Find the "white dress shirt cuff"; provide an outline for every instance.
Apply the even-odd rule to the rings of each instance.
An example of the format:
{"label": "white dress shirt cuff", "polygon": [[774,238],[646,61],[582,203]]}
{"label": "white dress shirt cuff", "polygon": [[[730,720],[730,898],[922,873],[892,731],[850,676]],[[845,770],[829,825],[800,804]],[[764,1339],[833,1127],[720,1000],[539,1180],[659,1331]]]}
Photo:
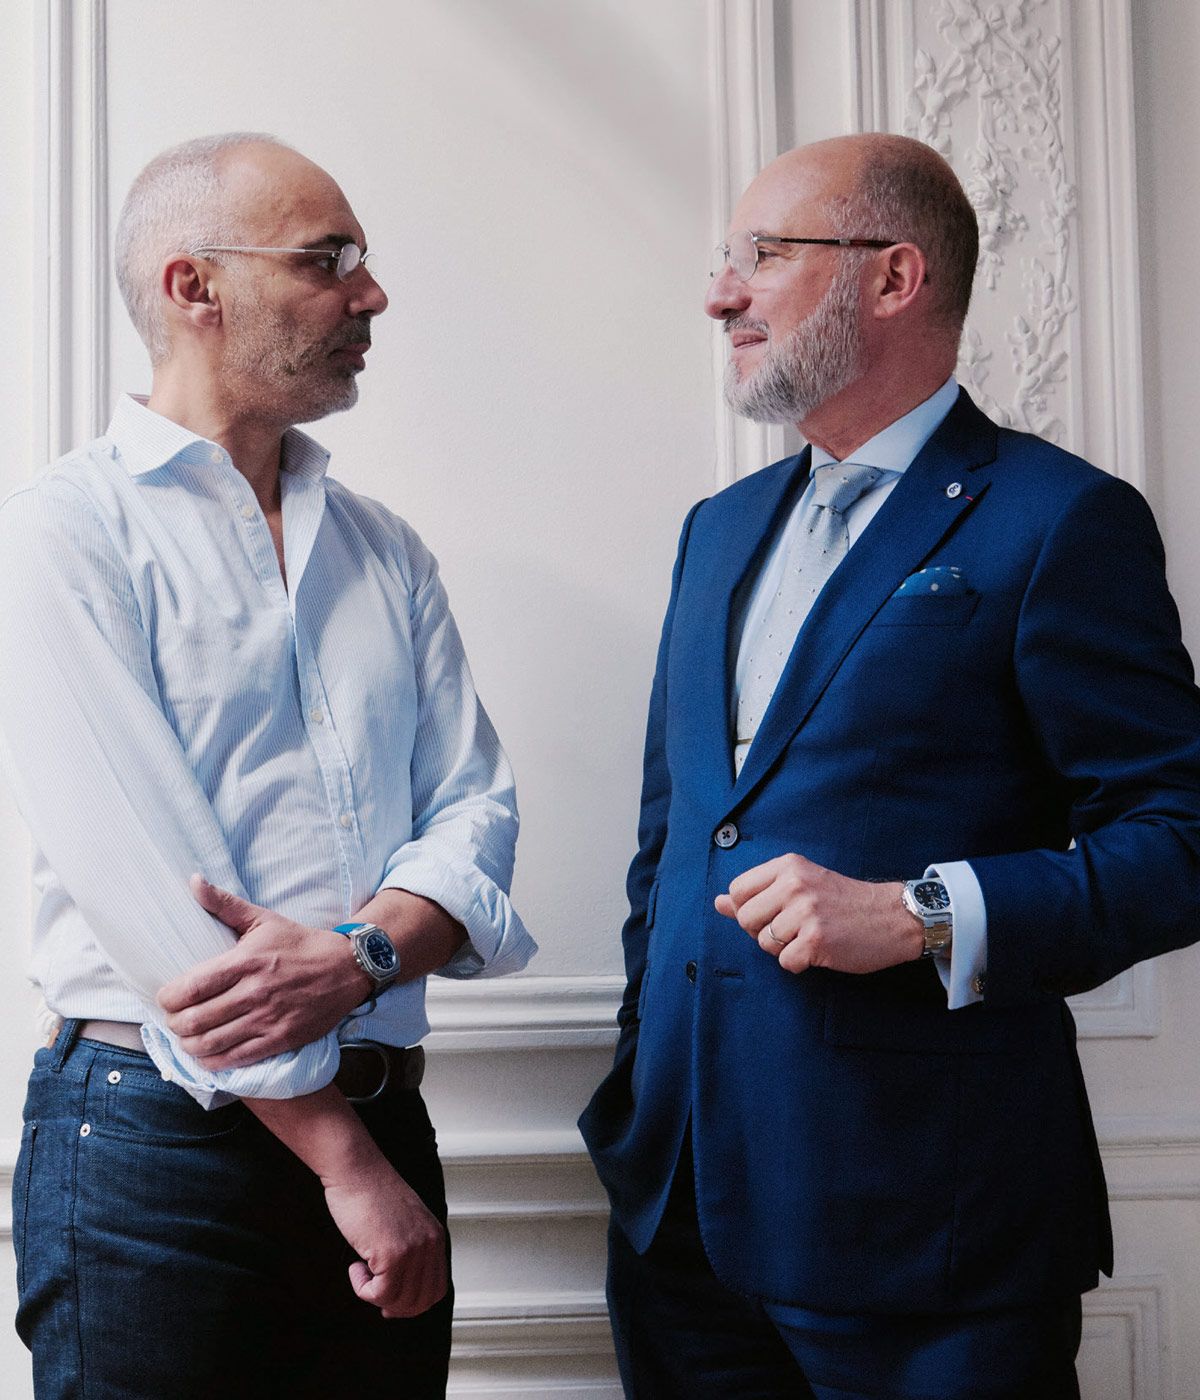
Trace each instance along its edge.
{"label": "white dress shirt cuff", "polygon": [[270,1057],[253,1064],[225,1070],[207,1070],[194,1058],[182,1050],[175,1038],[154,1022],[146,1022],[140,1027],[143,1044],[164,1079],[182,1086],[204,1109],[216,1108],[239,1098],[283,1099],[297,1097],[315,1092],[330,1083],[338,1070],[340,1052],[336,1036],[333,1032],[297,1050]]}
{"label": "white dress shirt cuff", "polygon": [[948,1009],[955,1010],[983,1000],[982,994],[975,990],[975,980],[985,972],[987,949],[987,918],[985,902],[977,877],[968,862],[958,861],[928,867],[924,876],[942,879],[949,892],[953,914],[953,938],[949,957],[936,955],[934,962],[948,997]]}
{"label": "white dress shirt cuff", "polygon": [[419,850],[415,842],[411,848],[403,849],[379,888],[401,888],[432,900],[466,928],[468,941],[436,975],[460,979],[481,976],[499,976],[523,970],[538,947],[513,907],[506,893],[475,866],[447,862],[444,858]]}

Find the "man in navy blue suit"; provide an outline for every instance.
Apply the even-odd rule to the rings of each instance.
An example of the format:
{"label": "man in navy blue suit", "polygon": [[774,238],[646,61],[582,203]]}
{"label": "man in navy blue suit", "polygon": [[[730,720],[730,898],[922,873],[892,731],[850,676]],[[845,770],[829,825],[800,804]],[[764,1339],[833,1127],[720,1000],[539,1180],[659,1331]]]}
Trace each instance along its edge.
{"label": "man in navy blue suit", "polygon": [[728,400],[749,418],[796,423],[812,446],[697,505],[683,529],[651,698],[640,828],[623,939],[628,977],[615,1062],[580,1123],[612,1202],[609,1295],[624,1386],[638,1400],[816,1396],[821,1400],[1033,1400],[1075,1396],[1081,1294],[1112,1268],[1105,1186],[1065,998],[1193,938],[1200,895],[1200,706],[1150,511],[1135,489],[1049,444],[989,422],[952,378],[978,249],[975,216],[952,171],[928,146],[877,134],[824,142],[785,154],[750,184],[716,257],[706,309],[729,333]]}

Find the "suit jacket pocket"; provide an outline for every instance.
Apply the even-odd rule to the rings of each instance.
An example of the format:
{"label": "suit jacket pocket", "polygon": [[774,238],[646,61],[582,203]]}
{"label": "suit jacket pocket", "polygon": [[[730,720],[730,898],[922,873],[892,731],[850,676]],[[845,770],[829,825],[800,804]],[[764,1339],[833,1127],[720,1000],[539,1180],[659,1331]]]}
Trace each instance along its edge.
{"label": "suit jacket pocket", "polygon": [[823,1038],[828,1044],[858,1049],[920,1054],[1007,1054],[1036,1052],[1041,1040],[1039,1031],[1048,1011],[1058,1016],[1058,1007],[990,1009],[979,1004],[953,1011],[947,1009],[834,992],[827,999]]}
{"label": "suit jacket pocket", "polygon": [[872,620],[872,626],[962,626],[968,622],[976,609],[981,595],[975,591],[953,594],[922,593],[896,594],[889,598]]}

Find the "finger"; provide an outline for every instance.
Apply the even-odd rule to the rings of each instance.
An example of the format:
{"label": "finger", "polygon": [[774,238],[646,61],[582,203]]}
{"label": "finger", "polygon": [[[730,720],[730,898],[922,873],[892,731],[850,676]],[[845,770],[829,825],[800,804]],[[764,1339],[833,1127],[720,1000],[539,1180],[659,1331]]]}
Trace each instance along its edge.
{"label": "finger", "polygon": [[256,924],[266,911],[233,893],[211,884],[198,874],[193,874],[189,882],[193,895],[205,909],[237,934],[243,934]]}
{"label": "finger", "polygon": [[785,907],[784,894],[777,883],[773,883],[740,905],[737,915],[737,922],[751,936],[757,937],[769,922],[778,920]]}
{"label": "finger", "polygon": [[184,1039],[180,1042],[183,1049],[210,1069],[224,1069],[255,1062],[277,1052],[279,1047],[271,1036],[261,1033],[250,1023],[190,1040]]}
{"label": "finger", "polygon": [[217,997],[237,986],[241,974],[237,966],[221,954],[196,966],[164,986],[157,995],[158,1004],[166,1011],[175,1013]]}
{"label": "finger", "polygon": [[788,942],[786,948],[780,951],[777,960],[781,968],[790,973],[798,974],[807,971],[812,965],[811,953],[806,941],[797,937]]}
{"label": "finger", "polygon": [[736,919],[737,915],[737,907],[727,892],[716,896],[714,903],[718,913],[728,918]]}
{"label": "finger", "polygon": [[787,857],[778,857],[743,872],[729,886],[729,894],[733,902],[739,909],[746,901],[766,888],[775,880],[782,862]]}
{"label": "finger", "polygon": [[[240,977],[230,983],[227,970],[214,973],[211,978],[205,973],[203,982],[191,989],[200,991],[201,998],[169,1014],[166,1019],[167,1028],[182,1038],[199,1036],[215,1031],[251,1014],[260,1008],[261,1004],[247,988]],[[166,991],[178,984],[172,983]]]}

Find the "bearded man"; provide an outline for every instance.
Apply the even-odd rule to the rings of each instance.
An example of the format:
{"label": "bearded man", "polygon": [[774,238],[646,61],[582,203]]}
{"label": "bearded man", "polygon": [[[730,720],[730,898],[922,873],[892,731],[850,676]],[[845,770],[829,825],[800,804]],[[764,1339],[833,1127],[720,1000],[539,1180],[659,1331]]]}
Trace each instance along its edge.
{"label": "bearded man", "polygon": [[218,1397],[444,1396],[452,1315],[444,1188],[433,1132],[420,1095],[425,978],[518,971],[535,948],[508,900],[517,824],[511,771],[476,694],[434,560],[409,525],[326,476],[328,454],[293,425],[351,407],[385,295],[366,264],[366,238],[342,191],[324,170],[270,137],[240,134],[196,140],[161,154],[136,179],[116,230],[118,283],[154,366],[149,399],[122,398],[106,434],[54,464],[0,507],[0,646],[8,678],[0,696],[1,755],[39,852],[33,976],[60,1025],[32,1071],[13,1205],[22,1337],[32,1349],[38,1399],[84,1395],[209,1400]]}
{"label": "bearded man", "polygon": [[1112,1263],[1103,1175],[1064,996],[1102,983],[1140,959],[1193,941],[1200,888],[1200,707],[1149,508],[1133,488],[1047,443],[988,422],[952,377],[978,250],[974,213],[951,169],[925,145],[877,134],[825,142],[784,154],[749,185],[716,258],[705,309],[729,332],[728,400],[740,414],[798,426],[811,446],[697,505],[683,529],[651,698],[639,842],[628,880],[627,975],[615,1064],[580,1123],[612,1202],[609,1297],[623,1381],[637,1400],[862,1400],[1061,1400],[1075,1395],[1082,1295]]}

